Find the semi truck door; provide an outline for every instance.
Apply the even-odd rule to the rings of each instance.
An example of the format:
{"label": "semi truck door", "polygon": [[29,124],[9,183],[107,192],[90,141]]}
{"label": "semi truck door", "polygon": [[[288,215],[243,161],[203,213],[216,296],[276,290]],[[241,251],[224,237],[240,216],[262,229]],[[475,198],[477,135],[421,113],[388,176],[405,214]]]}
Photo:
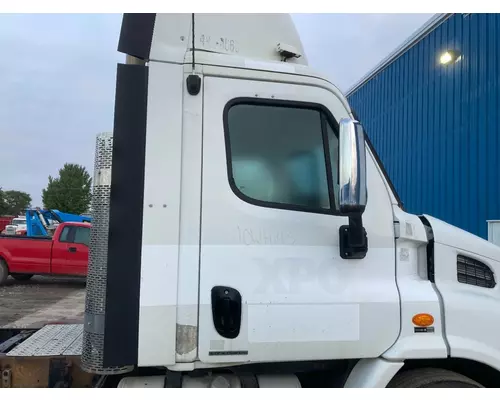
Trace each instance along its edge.
{"label": "semi truck door", "polygon": [[399,298],[395,280],[395,257],[393,224],[390,198],[371,158],[368,159],[368,204],[362,220],[368,235],[369,250],[364,259],[343,259],[339,253],[339,227],[348,224],[348,219],[337,212],[338,160],[337,121],[348,113],[333,92],[317,87],[257,81],[204,77],[203,149],[203,172],[200,273],[199,359],[208,363],[221,363],[237,361],[278,361],[377,357],[392,345],[398,337],[400,324]]}

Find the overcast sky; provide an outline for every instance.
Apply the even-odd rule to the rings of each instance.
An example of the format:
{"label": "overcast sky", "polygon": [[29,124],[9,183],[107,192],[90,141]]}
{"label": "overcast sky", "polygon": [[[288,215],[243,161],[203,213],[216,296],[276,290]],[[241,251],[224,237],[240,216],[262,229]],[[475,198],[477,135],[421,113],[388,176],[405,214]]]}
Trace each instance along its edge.
{"label": "overcast sky", "polygon": [[[5,190],[22,190],[31,194],[34,206],[41,205],[41,191],[47,184],[49,175],[57,176],[58,170],[66,161],[85,165],[92,175],[95,139],[97,132],[112,131],[116,63],[125,60],[116,50],[122,15],[105,14],[37,15],[0,14],[0,150],[0,186]],[[311,66],[328,76],[342,90],[346,90],[430,18],[433,14],[302,14],[293,16]]]}

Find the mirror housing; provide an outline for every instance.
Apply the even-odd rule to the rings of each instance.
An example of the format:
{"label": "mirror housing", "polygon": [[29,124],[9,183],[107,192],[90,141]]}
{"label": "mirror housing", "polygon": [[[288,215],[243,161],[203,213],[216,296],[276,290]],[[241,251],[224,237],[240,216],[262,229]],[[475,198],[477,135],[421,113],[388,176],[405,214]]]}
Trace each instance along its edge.
{"label": "mirror housing", "polygon": [[359,122],[349,118],[342,118],[339,123],[339,204],[340,212],[345,215],[360,215],[365,211],[367,200],[366,158],[364,129]]}
{"label": "mirror housing", "polygon": [[349,118],[344,118],[339,121],[339,206],[341,214],[349,216],[349,224],[339,227],[339,246],[340,256],[345,259],[361,259],[366,256],[368,249],[368,238],[362,222],[362,215],[365,210],[367,202],[367,184],[365,138],[364,129],[359,122]]}

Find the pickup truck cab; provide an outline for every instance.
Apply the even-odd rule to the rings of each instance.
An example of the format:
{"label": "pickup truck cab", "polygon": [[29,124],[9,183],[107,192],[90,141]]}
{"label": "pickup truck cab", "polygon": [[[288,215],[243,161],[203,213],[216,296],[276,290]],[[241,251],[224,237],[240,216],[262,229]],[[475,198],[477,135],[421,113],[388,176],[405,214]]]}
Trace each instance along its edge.
{"label": "pickup truck cab", "polygon": [[28,280],[34,275],[86,276],[88,263],[88,249],[90,233],[90,223],[66,222],[59,224],[52,237],[1,236],[0,237],[0,284],[4,284],[9,275],[18,280]]}

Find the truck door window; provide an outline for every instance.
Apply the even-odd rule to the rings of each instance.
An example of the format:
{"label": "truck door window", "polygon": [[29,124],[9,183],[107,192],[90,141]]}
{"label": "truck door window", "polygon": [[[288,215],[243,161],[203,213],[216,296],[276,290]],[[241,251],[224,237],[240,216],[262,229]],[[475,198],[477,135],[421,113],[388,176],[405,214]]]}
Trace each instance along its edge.
{"label": "truck door window", "polygon": [[65,226],[67,227],[64,227],[62,232],[61,233],[59,240],[61,242],[70,242],[70,233],[71,227]]}
{"label": "truck door window", "polygon": [[273,180],[268,167],[265,162],[265,160],[246,158],[245,157],[233,159],[233,174],[235,182],[237,182],[239,190],[246,195],[252,198],[256,198],[265,201],[273,201],[275,188]]}
{"label": "truck door window", "polygon": [[89,246],[90,233],[90,229],[89,228],[81,227],[75,227],[74,243],[79,244],[83,244],[87,246]]}
{"label": "truck door window", "polygon": [[[314,212],[333,213],[337,210],[333,187],[338,180],[337,174],[338,152],[338,139],[323,109],[294,103],[243,100],[228,105],[224,114],[229,178],[231,186],[236,195],[248,202],[257,205]],[[327,165],[327,153],[333,165]]]}

